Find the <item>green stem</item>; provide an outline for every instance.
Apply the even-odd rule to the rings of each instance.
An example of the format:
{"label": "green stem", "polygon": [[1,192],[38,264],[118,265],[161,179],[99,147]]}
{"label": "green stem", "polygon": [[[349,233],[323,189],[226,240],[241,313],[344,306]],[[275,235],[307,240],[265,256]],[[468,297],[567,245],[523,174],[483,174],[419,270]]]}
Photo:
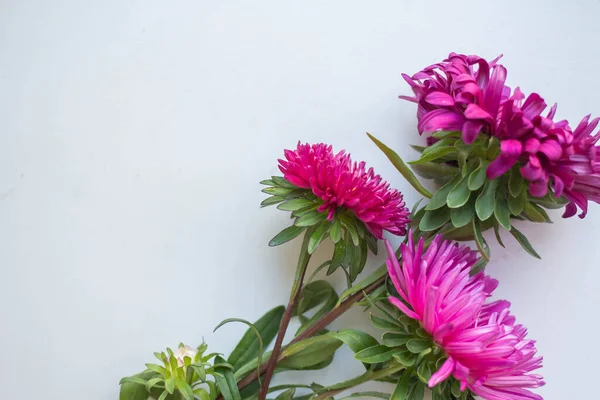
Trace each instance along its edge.
{"label": "green stem", "polygon": [[300,296],[304,278],[311,256],[308,251],[308,246],[310,238],[314,229],[308,229],[305,233],[304,238],[300,252],[296,273],[292,287],[288,304],[281,321],[277,337],[268,363],[259,395],[259,400],[265,400],[270,382],[274,372],[275,367],[280,355],[284,337],[293,313],[293,310]]}
{"label": "green stem", "polygon": [[393,363],[385,368],[375,371],[368,371],[361,375],[352,379],[324,388],[325,392],[321,392],[314,400],[322,400],[333,396],[348,389],[370,381],[377,380],[393,374],[406,368],[403,364]]}

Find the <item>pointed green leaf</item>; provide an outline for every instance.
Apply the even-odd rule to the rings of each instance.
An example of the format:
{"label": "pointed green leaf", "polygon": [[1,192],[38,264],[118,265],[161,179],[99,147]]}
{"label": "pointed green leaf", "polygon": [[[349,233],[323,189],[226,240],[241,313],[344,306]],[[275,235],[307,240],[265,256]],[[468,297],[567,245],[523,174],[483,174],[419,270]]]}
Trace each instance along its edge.
{"label": "pointed green leaf", "polygon": [[469,224],[473,218],[475,211],[475,196],[471,196],[468,202],[463,206],[459,208],[455,208],[451,210],[451,221],[453,226],[457,228],[465,226]]}
{"label": "pointed green leaf", "polygon": [[178,390],[181,394],[185,400],[194,400],[194,394],[192,389],[190,385],[185,381],[184,380],[178,379],[175,383]]}
{"label": "pointed green leaf", "polygon": [[374,364],[387,361],[391,359],[396,350],[388,347],[384,345],[377,345],[366,348],[360,351],[355,354],[355,358],[362,362],[370,364]]}
{"label": "pointed green leaf", "polygon": [[412,371],[408,370],[405,370],[398,382],[395,389],[390,398],[390,400],[406,400],[408,395],[409,389],[409,384],[412,377]]}
{"label": "pointed green leaf", "polygon": [[264,207],[280,203],[280,202],[284,201],[284,198],[279,196],[271,196],[262,201],[260,205],[262,207]]}
{"label": "pointed green leaf", "polygon": [[402,175],[413,187],[418,192],[422,195],[428,198],[431,198],[431,193],[427,189],[423,187],[419,181],[415,176],[410,169],[399,156],[399,155],[380,141],[373,136],[368,133],[367,134],[369,137],[383,152]]}
{"label": "pointed green leaf", "polygon": [[279,187],[268,187],[261,190],[263,193],[271,195],[284,197],[293,191],[294,189],[285,188]]}
{"label": "pointed green leaf", "polygon": [[457,149],[452,146],[447,146],[443,147],[439,147],[426,153],[424,152],[418,160],[407,162],[411,165],[416,164],[421,164],[431,162],[439,159],[445,156],[450,154],[457,153]]}
{"label": "pointed green leaf", "polygon": [[526,191],[526,186],[523,178],[518,168],[514,167],[511,171],[509,182],[509,191],[512,197],[518,197],[521,192]]}
{"label": "pointed green leaf", "polygon": [[269,179],[265,180],[263,180],[259,182],[261,185],[272,186],[276,186],[276,184],[273,180]]}
{"label": "pointed green leaf", "polygon": [[476,213],[480,220],[484,221],[491,217],[494,212],[495,200],[496,189],[498,185],[498,180],[487,180],[484,185],[484,188],[478,196],[476,200],[475,207]]}
{"label": "pointed green leaf", "polygon": [[286,390],[278,395],[275,399],[276,400],[293,400],[296,389],[294,388],[290,388]]}
{"label": "pointed green leaf", "polygon": [[416,174],[425,179],[430,179],[435,181],[439,183],[445,181],[446,182],[460,172],[458,168],[452,165],[444,163],[439,163],[429,162],[431,163],[417,164],[410,166],[415,172]]}
{"label": "pointed green leaf", "polygon": [[[341,294],[336,307],[340,305],[342,302],[355,293],[360,292],[377,281],[382,279],[387,276],[387,265],[382,265],[373,272],[367,277],[361,280],[350,288],[346,290]],[[382,283],[383,286],[383,280]]]}
{"label": "pointed green leaf", "polygon": [[166,391],[170,394],[173,394],[175,389],[175,377],[171,377],[165,380],[165,387]]}
{"label": "pointed green leaf", "polygon": [[468,178],[469,177],[465,176],[458,182],[454,188],[452,188],[448,195],[447,200],[447,204],[449,208],[457,208],[461,207],[465,205],[469,199],[471,192],[468,187]]}
{"label": "pointed green leaf", "polygon": [[283,349],[281,353],[283,360],[278,363],[278,367],[290,369],[304,369],[315,366],[330,359],[338,348],[343,344],[342,341],[327,335],[320,335],[294,343]]}
{"label": "pointed green leaf", "polygon": [[410,352],[407,349],[406,351],[402,351],[396,352],[393,356],[399,363],[407,367],[411,367],[412,366],[416,363],[418,355]]}
{"label": "pointed green leaf", "polygon": [[329,231],[330,223],[328,220],[323,220],[314,231],[311,236],[309,240],[308,249],[308,254],[313,254],[316,250],[322,241],[326,238]]}
{"label": "pointed green leaf", "polygon": [[487,163],[482,162],[479,167],[472,172],[469,176],[468,181],[468,186],[469,190],[474,191],[480,189],[483,185],[486,179],[486,175]]}
{"label": "pointed green leaf", "polygon": [[267,346],[274,339],[277,334],[281,319],[285,310],[285,306],[279,306],[270,310],[266,313],[253,324],[250,324],[243,320],[249,327],[244,334],[226,361],[233,366],[235,370],[260,355],[262,346]]}
{"label": "pointed green leaf", "polygon": [[425,215],[424,215],[419,224],[419,229],[424,232],[433,231],[440,228],[450,220],[451,211],[448,207],[444,207],[439,209],[426,211]]}
{"label": "pointed green leaf", "polygon": [[277,208],[284,211],[295,211],[307,207],[314,205],[315,203],[311,200],[303,198],[296,198],[294,199],[288,200],[278,205]]}
{"label": "pointed green leaf", "polygon": [[544,213],[540,212],[541,208],[537,207],[537,208],[531,203],[527,202],[523,211],[523,215],[526,217],[530,220],[534,222],[540,223],[549,222],[547,219],[547,215],[544,211]]}
{"label": "pointed green leaf", "polygon": [[346,253],[346,242],[343,240],[341,240],[335,245],[332,260],[327,272],[327,275],[330,275],[336,271],[338,267],[342,265],[344,261]]}
{"label": "pointed green leaf", "polygon": [[297,189],[297,186],[296,186],[289,182],[284,178],[280,176],[272,176],[272,181],[277,185],[284,188]]}
{"label": "pointed green leaf", "polygon": [[382,335],[382,343],[387,346],[392,347],[402,346],[406,344],[410,340],[413,338],[412,336],[404,333],[399,333],[387,332]]}
{"label": "pointed green leaf", "polygon": [[306,228],[293,225],[287,228],[286,228],[279,233],[269,242],[269,246],[273,247],[278,246],[291,240],[295,238],[301,234]]}
{"label": "pointed green leaf", "polygon": [[335,332],[328,333],[329,335],[336,338],[340,340],[345,344],[355,353],[371,347],[376,346],[379,344],[375,338],[368,334],[358,330],[350,329],[346,329]]}
{"label": "pointed green leaf", "polygon": [[432,136],[438,139],[451,138],[456,139],[460,139],[463,132],[459,131],[437,131],[432,134]]}
{"label": "pointed green leaf", "polygon": [[166,390],[164,391],[163,391],[158,399],[159,400],[165,400],[168,394],[169,394]]}
{"label": "pointed green leaf", "polygon": [[412,339],[407,342],[406,346],[408,350],[412,353],[418,354],[427,349],[431,347],[432,347],[433,343],[429,340],[423,339]]}
{"label": "pointed green leaf", "polygon": [[403,331],[402,327],[399,323],[388,320],[390,319],[386,319],[379,317],[378,317],[371,313],[370,316],[369,316],[372,322],[373,326],[374,326],[379,329],[391,331]]}
{"label": "pointed green leaf", "polygon": [[496,219],[506,230],[510,230],[511,225],[510,218],[510,212],[507,200],[504,193],[504,188],[499,187],[496,193],[496,200],[494,208],[494,215]]}
{"label": "pointed green leaf", "polygon": [[510,231],[510,232],[515,238],[526,252],[536,258],[541,259],[539,255],[532,246],[526,236],[519,231],[513,226]]}
{"label": "pointed green leaf", "polygon": [[436,191],[431,199],[425,208],[427,210],[436,210],[440,208],[446,206],[447,202],[448,195],[453,188],[460,182],[462,178],[462,174],[457,174],[446,184]]}
{"label": "pointed green leaf", "polygon": [[480,253],[485,260],[489,262],[490,256],[489,251],[489,247],[483,237],[481,230],[480,222],[477,218],[473,218],[473,230],[475,242],[478,249]]}
{"label": "pointed green leaf", "polygon": [[341,222],[339,218],[334,218],[334,219],[331,225],[330,233],[330,237],[333,242],[333,243],[337,243],[340,241],[341,237]]}
{"label": "pointed green leaf", "polygon": [[[120,385],[119,400],[146,400],[148,396],[148,393],[146,389],[145,384],[143,385],[139,382],[128,381],[127,378],[121,379]],[[144,372],[128,378],[137,378],[145,382],[148,380],[152,380],[156,373],[152,372]]]}
{"label": "pointed green leaf", "polygon": [[311,211],[297,218],[294,224],[299,227],[304,227],[313,226],[317,224],[326,219],[326,214],[318,211]]}
{"label": "pointed green leaf", "polygon": [[524,190],[514,198],[511,194],[508,198],[508,206],[510,211],[512,215],[516,216],[520,215],[523,211],[527,202],[527,192],[528,191]]}
{"label": "pointed green leaf", "polygon": [[[224,400],[241,400],[241,396],[238,389],[236,379],[234,378],[232,370],[224,367],[214,367],[215,372],[214,377],[215,377],[215,381],[223,396]],[[216,364],[225,364],[225,361],[222,357],[218,356],[214,359]]]}
{"label": "pointed green leaf", "polygon": [[505,246],[500,235],[499,228],[500,227],[496,224],[494,224],[494,232],[498,243],[504,248],[505,248]]}

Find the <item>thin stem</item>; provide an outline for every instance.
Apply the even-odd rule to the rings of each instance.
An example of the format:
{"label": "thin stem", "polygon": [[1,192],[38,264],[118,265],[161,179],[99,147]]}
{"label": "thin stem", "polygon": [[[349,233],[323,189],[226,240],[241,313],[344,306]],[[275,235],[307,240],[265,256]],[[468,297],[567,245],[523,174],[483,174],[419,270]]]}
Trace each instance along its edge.
{"label": "thin stem", "polygon": [[263,382],[259,394],[259,400],[265,400],[267,395],[269,384],[274,372],[275,367],[280,355],[284,337],[291,319],[294,308],[301,295],[301,291],[304,278],[311,256],[308,251],[309,240],[313,232],[311,228],[305,232],[304,238],[300,252],[296,273],[290,295],[289,302],[282,318],[273,350],[267,364]]}
{"label": "thin stem", "polygon": [[314,400],[322,400],[333,396],[348,389],[370,381],[380,379],[395,373],[406,368],[403,364],[393,363],[387,367],[377,371],[368,371],[361,375],[350,380],[327,387],[325,392],[320,393]]}

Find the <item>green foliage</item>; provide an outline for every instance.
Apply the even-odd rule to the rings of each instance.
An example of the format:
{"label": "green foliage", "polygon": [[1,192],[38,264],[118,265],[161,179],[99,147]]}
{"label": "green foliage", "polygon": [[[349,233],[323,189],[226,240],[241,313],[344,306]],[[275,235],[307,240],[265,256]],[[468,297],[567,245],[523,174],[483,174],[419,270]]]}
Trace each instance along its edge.
{"label": "green foliage", "polygon": [[216,354],[204,354],[207,348],[206,344],[202,344],[196,349],[192,349],[180,344],[179,348],[174,352],[168,347],[166,352],[154,353],[160,364],[146,364],[147,370],[140,374],[124,378],[120,382],[120,400],[145,400],[150,396],[160,399],[176,399],[191,400],[197,399],[206,400],[215,400],[218,394],[217,386],[213,380],[209,380],[207,376],[212,376],[216,379],[217,372],[225,369],[230,371],[234,368],[219,357],[215,358],[215,366],[211,365],[210,361]]}

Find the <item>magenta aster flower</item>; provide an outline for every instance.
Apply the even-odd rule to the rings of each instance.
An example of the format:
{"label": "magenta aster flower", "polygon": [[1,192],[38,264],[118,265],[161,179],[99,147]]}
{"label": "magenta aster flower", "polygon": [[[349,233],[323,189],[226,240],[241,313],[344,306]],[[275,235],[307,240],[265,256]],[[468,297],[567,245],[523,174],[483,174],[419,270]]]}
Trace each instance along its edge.
{"label": "magenta aster flower", "polygon": [[311,190],[313,194],[322,200],[323,204],[317,209],[321,212],[328,211],[328,219],[332,220],[336,212],[343,209],[349,210],[361,221],[375,237],[381,239],[384,229],[396,235],[405,235],[410,213],[406,207],[401,193],[394,189],[390,189],[389,184],[382,180],[381,176],[375,174],[372,168],[366,169],[364,162],[357,163],[352,161],[349,154],[342,151],[334,154],[330,145],[320,144],[303,144],[299,142],[296,150],[284,150],[285,159],[279,159],[279,167],[286,180],[298,187]]}
{"label": "magenta aster flower", "polygon": [[419,103],[417,114],[419,122],[418,127],[419,133],[428,133],[440,130],[462,131],[462,136],[465,143],[472,143],[481,130],[489,133],[495,130],[497,123],[497,117],[502,100],[507,98],[510,90],[503,85],[506,79],[506,69],[495,60],[488,63],[485,59],[475,56],[467,56],[451,52],[448,59],[428,67],[411,77],[403,73],[404,79],[409,83],[415,96],[400,96],[400,98]]}
{"label": "magenta aster flower", "polygon": [[423,238],[415,245],[410,231],[407,244],[401,246],[402,266],[398,261],[390,244],[386,242],[388,253],[387,265],[390,277],[400,297],[390,297],[389,301],[409,317],[415,319],[432,337],[434,341],[446,354],[448,358],[438,371],[433,374],[428,384],[432,388],[452,375],[461,382],[461,390],[469,389],[475,394],[489,400],[509,400],[543,399],[527,389],[544,385],[542,377],[531,372],[541,367],[542,357],[536,357],[535,341],[526,339],[527,331],[522,325],[516,325],[514,317],[510,315],[508,301],[500,301],[484,304],[499,283],[482,272],[471,276],[470,271],[477,258],[476,253],[465,246],[460,247],[455,243],[444,241],[441,235],[437,235],[425,252]]}

